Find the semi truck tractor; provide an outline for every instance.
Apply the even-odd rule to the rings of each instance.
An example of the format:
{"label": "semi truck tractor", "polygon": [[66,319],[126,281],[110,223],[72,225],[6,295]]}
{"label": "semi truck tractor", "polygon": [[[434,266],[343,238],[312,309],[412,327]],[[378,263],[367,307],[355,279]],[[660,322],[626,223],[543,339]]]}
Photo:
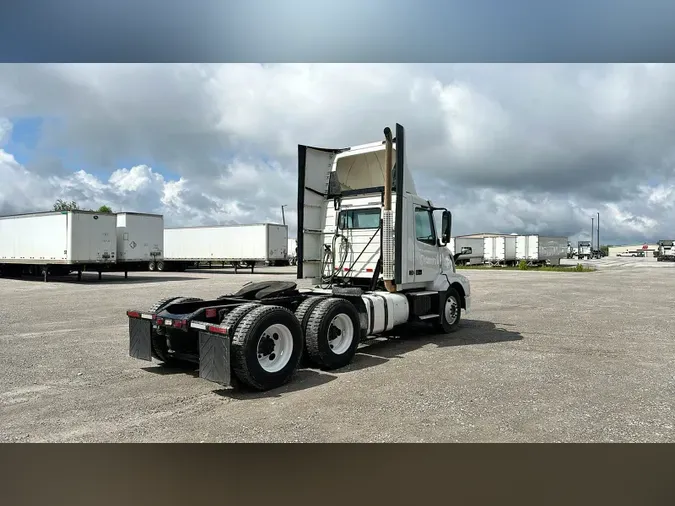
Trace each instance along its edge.
{"label": "semi truck tractor", "polygon": [[264,392],[289,382],[301,363],[324,370],[340,369],[351,362],[362,339],[390,335],[398,328],[413,321],[432,326],[442,335],[459,329],[462,313],[470,310],[471,293],[469,280],[455,270],[455,258],[447,248],[451,235],[452,213],[418,195],[406,158],[405,129],[397,123],[394,137],[390,128],[384,130],[384,140],[349,148],[329,149],[299,145],[298,150],[298,196],[297,277],[308,288],[300,288],[296,282],[273,280],[245,284],[237,292],[209,298],[176,295],[139,309],[129,310],[129,356],[146,361],[156,360],[173,366],[192,361],[200,377],[226,387],[236,384]]}
{"label": "semi truck tractor", "polygon": [[658,243],[658,248],[657,261],[675,261],[675,241],[671,240],[660,240]]}

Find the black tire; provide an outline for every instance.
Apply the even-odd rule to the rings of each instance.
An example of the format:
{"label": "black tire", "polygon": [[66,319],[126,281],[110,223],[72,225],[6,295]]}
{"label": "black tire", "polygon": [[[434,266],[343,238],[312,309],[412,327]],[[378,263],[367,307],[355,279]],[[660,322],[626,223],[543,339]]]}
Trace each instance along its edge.
{"label": "black tire", "polygon": [[[303,301],[295,310],[295,315],[300,323],[303,332],[303,336],[306,336],[307,330],[307,324],[312,311],[318,304],[327,298],[324,296],[313,296]],[[304,343],[302,356],[299,364],[304,367],[312,365],[311,361],[308,357],[308,353],[306,347],[306,340]]]}
{"label": "black tire", "polygon": [[[461,318],[461,297],[457,290],[452,287],[449,287],[446,292],[446,301],[444,307],[440,309],[440,322],[437,322],[434,326],[435,330],[441,333],[451,333],[457,330],[460,324]],[[447,317],[446,308],[448,304],[452,304],[454,306],[454,310],[450,319]]]}
{"label": "black tire", "polygon": [[[351,362],[356,352],[360,339],[360,320],[358,312],[354,305],[344,299],[338,298],[328,298],[319,303],[310,314],[305,335],[305,346],[308,360],[319,368],[328,370],[337,369],[345,366]],[[352,338],[345,350],[337,354],[331,342],[348,329],[342,331],[332,323],[334,319],[344,314],[351,323]],[[342,324],[346,324],[347,320],[343,319]]]}
{"label": "black tire", "polygon": [[300,323],[304,334],[307,329],[307,324],[311,315],[313,309],[320,303],[325,300],[326,300],[326,296],[312,296],[305,300],[299,305],[295,311],[295,314]]}
{"label": "black tire", "polygon": [[244,317],[251,311],[261,305],[257,303],[246,303],[233,309],[225,314],[221,322],[221,325],[227,327],[230,335],[232,335],[236,330],[236,328]]}
{"label": "black tire", "polygon": [[165,265],[163,261],[161,260],[160,260],[156,262],[156,267],[157,271],[165,271]]}
{"label": "black tire", "polygon": [[[232,335],[231,350],[232,370],[240,383],[255,390],[264,391],[277,388],[290,381],[298,365],[302,350],[303,338],[299,321],[291,311],[279,306],[261,305],[246,314]],[[290,333],[288,345],[292,343],[292,349],[289,354],[289,359],[280,370],[269,372],[262,368],[258,358],[260,349],[259,345],[266,329],[275,324],[284,326]],[[273,351],[265,356],[273,357]]]}
{"label": "black tire", "polygon": [[[166,335],[160,334],[153,327],[151,331],[151,353],[152,357],[168,366],[172,366],[182,364],[183,362],[173,358],[168,352],[168,345]],[[171,303],[184,302],[195,302],[204,300],[200,298],[184,297],[179,296],[177,297],[171,297],[163,299],[154,304],[150,309],[149,312],[155,313],[160,311]]]}
{"label": "black tire", "polygon": [[156,265],[154,261],[150,261],[148,265],[148,270],[151,271],[155,271],[156,267]]}

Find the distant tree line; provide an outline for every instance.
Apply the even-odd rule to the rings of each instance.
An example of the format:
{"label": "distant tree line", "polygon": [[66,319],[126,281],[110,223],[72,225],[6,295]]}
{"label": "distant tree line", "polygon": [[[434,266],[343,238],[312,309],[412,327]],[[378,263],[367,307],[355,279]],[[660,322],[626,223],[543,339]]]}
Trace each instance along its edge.
{"label": "distant tree line", "polygon": [[[53,206],[53,211],[67,211],[82,210],[75,201],[66,201],[59,198]],[[112,209],[107,205],[102,205],[94,212],[103,213],[113,213]],[[93,209],[89,209],[89,211],[94,211]]]}

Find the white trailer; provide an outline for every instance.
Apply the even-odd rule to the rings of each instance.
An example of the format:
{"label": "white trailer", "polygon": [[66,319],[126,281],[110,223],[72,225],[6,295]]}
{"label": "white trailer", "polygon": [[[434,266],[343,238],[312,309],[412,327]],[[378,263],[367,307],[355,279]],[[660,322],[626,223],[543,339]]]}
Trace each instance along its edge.
{"label": "white trailer", "polygon": [[479,265],[484,263],[484,240],[480,238],[474,238],[452,237],[448,246],[451,254],[460,253],[457,259],[457,265]]}
{"label": "white trailer", "polygon": [[493,265],[513,265],[516,261],[516,236],[511,235],[507,236],[496,236],[486,237],[483,239],[484,247],[484,262]]}
{"label": "white trailer", "polygon": [[262,224],[164,228],[164,258],[162,263],[157,265],[158,270],[183,270],[188,267],[202,264],[215,265],[232,265],[236,269],[244,263],[253,270],[256,264],[265,263],[275,264],[287,261],[288,235],[288,226],[269,223]]}
{"label": "white trailer", "polygon": [[552,265],[560,265],[561,258],[567,258],[569,245],[567,237],[553,236],[543,236],[536,234],[530,235],[518,235],[516,238],[516,258],[517,262],[524,261],[529,265],[541,265],[545,264]]}
{"label": "white trailer", "polygon": [[15,274],[42,275],[46,282],[49,275],[65,275],[76,271],[80,280],[82,271],[89,270],[98,271],[100,279],[102,271],[114,267],[116,259],[116,219],[114,214],[78,211],[54,211],[15,215],[0,217],[0,268],[3,274]]}
{"label": "white trailer", "polygon": [[351,362],[362,340],[383,336],[409,322],[428,323],[441,335],[459,330],[462,312],[471,309],[470,281],[455,270],[455,259],[446,248],[451,236],[452,214],[446,209],[434,206],[429,200],[418,195],[406,162],[404,128],[397,124],[395,138],[387,127],[384,140],[364,145],[338,149],[298,146],[298,248],[297,279],[313,281],[313,288],[300,288],[293,281],[267,280],[244,285],[236,292],[207,299],[177,296],[164,299],[144,309],[129,310],[129,356],[145,361],[158,360],[168,365],[187,361],[199,365],[199,377],[227,387],[236,383],[257,390],[272,390],[290,381],[301,362],[326,370],[340,369]]}
{"label": "white trailer", "polygon": [[118,267],[128,270],[155,270],[156,266],[162,262],[164,238],[164,220],[162,215],[130,212],[116,213],[116,246]]}

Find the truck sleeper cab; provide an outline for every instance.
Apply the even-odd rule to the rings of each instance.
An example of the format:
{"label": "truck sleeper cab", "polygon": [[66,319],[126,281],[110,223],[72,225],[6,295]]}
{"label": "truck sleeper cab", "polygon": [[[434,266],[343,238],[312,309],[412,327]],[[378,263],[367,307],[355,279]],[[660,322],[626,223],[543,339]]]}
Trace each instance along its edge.
{"label": "truck sleeper cab", "polygon": [[330,150],[299,146],[298,227],[297,279],[310,279],[315,287],[303,290],[291,281],[268,281],[246,284],[237,292],[210,300],[188,297],[174,297],[160,301],[146,311],[128,311],[130,344],[129,354],[136,359],[198,364],[200,377],[225,386],[231,386],[234,380],[256,390],[269,390],[288,382],[303,359],[307,365],[328,370],[344,367],[351,362],[361,341],[370,336],[383,336],[410,322],[426,322],[442,333],[454,332],[461,322],[461,312],[470,310],[470,281],[455,271],[455,260],[446,247],[451,234],[451,213],[416,195],[413,181],[405,165],[403,127],[397,124],[395,140],[386,128],[385,141],[346,149]]}

